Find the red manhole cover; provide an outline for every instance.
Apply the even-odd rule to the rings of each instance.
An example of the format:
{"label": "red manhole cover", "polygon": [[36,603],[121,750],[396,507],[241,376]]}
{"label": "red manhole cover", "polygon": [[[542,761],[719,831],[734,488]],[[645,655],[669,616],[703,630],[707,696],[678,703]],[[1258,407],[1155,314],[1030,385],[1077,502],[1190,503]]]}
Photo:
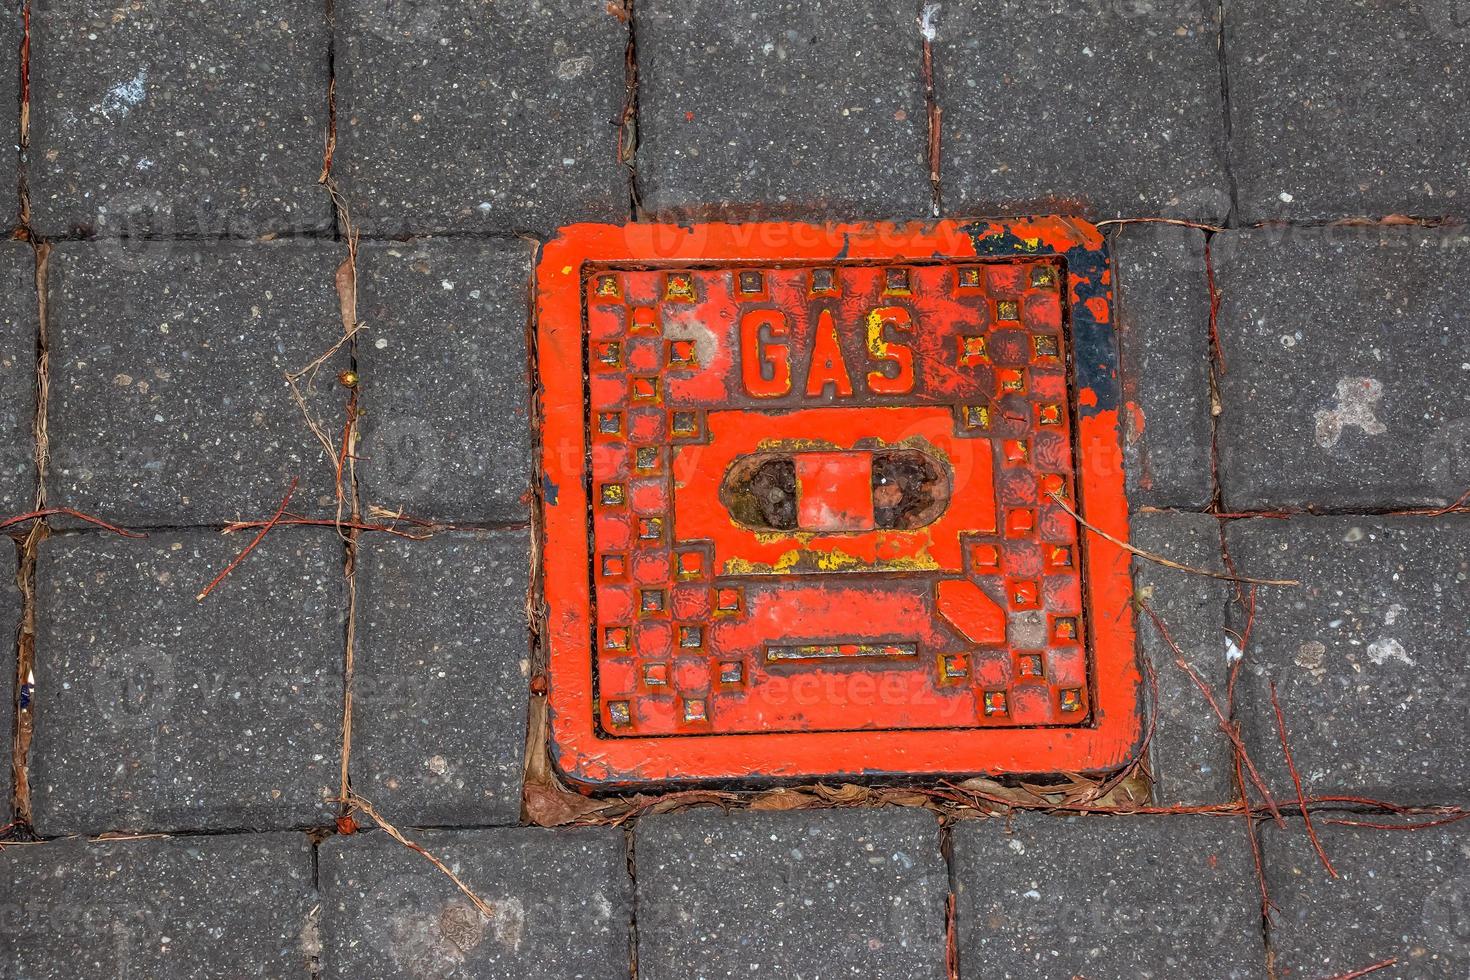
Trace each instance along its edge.
{"label": "red manhole cover", "polygon": [[562,771],[582,785],[620,786],[695,779],[1098,770],[1124,763],[1141,733],[1125,551],[1079,528],[1068,508],[1114,536],[1126,538],[1109,279],[1101,235],[1083,222],[1055,219],[989,225],[807,227],[803,225],[570,227],[545,248],[538,272],[545,523],[544,569],[554,750]]}

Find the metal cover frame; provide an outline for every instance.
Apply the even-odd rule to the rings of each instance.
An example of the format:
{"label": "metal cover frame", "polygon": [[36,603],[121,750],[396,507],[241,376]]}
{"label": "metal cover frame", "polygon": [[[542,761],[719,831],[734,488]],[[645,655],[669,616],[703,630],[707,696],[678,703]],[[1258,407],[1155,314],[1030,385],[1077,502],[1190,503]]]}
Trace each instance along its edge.
{"label": "metal cover frame", "polygon": [[753,263],[813,264],[933,262],[1056,257],[1065,269],[1064,324],[1072,345],[1071,395],[1076,421],[1077,507],[1087,525],[1123,541],[1129,536],[1120,429],[1121,394],[1106,242],[1097,228],[1079,219],[1046,217],[1002,221],[823,225],[797,223],[576,225],[563,228],[542,250],[536,277],[537,392],[540,441],[544,620],[540,625],[548,661],[552,760],[568,780],[583,789],[626,789],[678,782],[768,782],[806,779],[1109,771],[1128,763],[1140,748],[1143,729],[1142,678],[1135,653],[1129,552],[1106,538],[1081,528],[1084,608],[1090,623],[1090,712],[1087,724],[1074,727],[973,728],[657,736],[642,738],[601,737],[597,721],[588,583],[590,488],[584,409],[585,283],[598,270],[616,266],[649,269]]}

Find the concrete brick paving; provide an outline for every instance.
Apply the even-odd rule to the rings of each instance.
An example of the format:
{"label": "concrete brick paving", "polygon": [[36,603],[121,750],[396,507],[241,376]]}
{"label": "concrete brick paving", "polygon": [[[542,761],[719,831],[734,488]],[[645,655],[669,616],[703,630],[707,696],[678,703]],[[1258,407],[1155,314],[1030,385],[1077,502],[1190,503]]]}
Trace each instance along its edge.
{"label": "concrete brick paving", "polygon": [[0,849],[0,975],[21,980],[111,980],[126,977],[151,977],[181,980],[251,976],[306,979],[316,939],[309,925],[314,904],[312,847],[304,835],[278,833],[93,842],[75,839]]}
{"label": "concrete brick paving", "polygon": [[57,536],[40,545],[37,574],[37,710],[31,755],[36,829],[44,834],[237,829],[280,829],[323,823],[329,812],[324,800],[335,793],[340,743],[343,584],[341,543],[331,531],[282,529],[202,604],[194,597],[238,553],[242,541],[210,531],[156,532],[146,539],[123,539],[91,533]]}
{"label": "concrete brick paving", "polygon": [[34,251],[27,243],[7,242],[0,246],[0,347],[0,441],[0,511],[11,514],[29,510],[35,496],[36,473],[34,443],[31,433],[35,417],[36,389],[36,324],[38,318]]}
{"label": "concrete brick paving", "polygon": [[910,217],[929,213],[931,192],[926,155],[925,100],[918,69],[921,50],[913,3],[895,0],[855,6],[834,0],[759,0],[738,11],[692,0],[647,0],[635,6],[639,39],[639,187],[646,209],[666,218],[785,216],[845,218]]}
{"label": "concrete brick paving", "polygon": [[[0,561],[0,636],[17,636],[35,564],[35,726],[15,839],[145,829],[167,836],[101,843],[66,838],[0,848],[0,976],[632,976],[786,975],[945,976],[950,895],[961,978],[987,975],[1326,976],[1398,958],[1381,976],[1465,976],[1464,825],[1402,833],[1317,824],[1343,878],[1325,880],[1300,829],[1264,829],[1262,863],[1276,909],[1262,927],[1254,863],[1238,816],[1072,817],[1032,815],[955,825],[946,843],[932,812],[895,808],[645,815],[616,830],[518,827],[530,674],[525,602],[531,561],[527,304],[535,249],[559,223],[644,216],[926,217],[931,203],[923,41],[930,30],[945,210],[1195,217],[1227,231],[1136,224],[1111,233],[1125,398],[1126,463],[1137,543],[1196,566],[1223,568],[1214,498],[1228,511],[1330,509],[1343,517],[1226,520],[1226,538],[1241,573],[1301,577],[1300,590],[1260,589],[1233,713],[1275,794],[1292,798],[1265,685],[1275,677],[1308,793],[1372,794],[1405,803],[1465,802],[1466,518],[1383,515],[1406,507],[1443,508],[1468,487],[1464,263],[1470,241],[1458,226],[1307,227],[1353,215],[1464,218],[1465,20],[1450,4],[1079,3],[852,6],[767,0],[742,7],[645,0],[635,5],[516,0],[473,12],[451,4],[337,0],[332,23],[320,5],[135,2],[98,11],[75,0],[32,0],[29,48],[16,3],[0,21],[0,105],[18,105],[22,56],[30,62],[29,144],[0,182],[0,218],[16,229],[0,263],[0,510],[18,514],[36,499],[36,368],[46,365],[47,501],[152,530],[147,540],[122,539],[57,515],[20,570]],[[219,525],[267,515],[296,475],[293,511],[334,515],[333,463],[305,427],[282,379],[341,336],[336,275],[348,230],[317,181],[327,154],[331,81],[337,117],[331,169],[362,240],[355,287],[363,333],[323,365],[311,410],[338,427],[346,394],[334,376],[355,368],[364,412],[346,499],[470,526],[420,542],[363,532],[357,546],[352,784],[492,904],[487,920],[428,862],[380,833],[334,837],[347,634],[346,546],[332,529],[279,528],[201,605],[194,596],[249,540]],[[1230,755],[1159,630],[1140,619],[1139,650],[1159,668],[1159,719],[1149,759],[1158,803],[1217,804],[1231,798]],[[1136,562],[1137,588],[1217,695],[1248,617],[1232,585]],[[25,638],[0,659],[0,731],[16,731],[14,669]],[[1222,299],[1213,350],[1205,242]],[[19,143],[21,111],[0,122]]]}
{"label": "concrete brick paving", "polygon": [[343,0],[335,5],[337,41],[338,172],[359,228],[371,234],[534,231],[543,233],[578,220],[622,220],[629,212],[627,175],[615,152],[625,98],[627,26],[614,5],[563,0],[520,0],[495,4],[386,3],[381,0]]}
{"label": "concrete brick paving", "polygon": [[[67,243],[55,247],[49,260],[47,289],[51,368],[48,420],[52,458],[47,481],[52,503],[101,514],[127,525],[197,525],[268,516],[295,475],[302,479],[295,506],[317,510],[334,500],[334,481],[324,449],[307,430],[282,373],[302,368],[342,334],[332,277],[342,251],[331,243],[178,244],[144,269],[123,267],[100,243]],[[349,366],[344,352],[323,365],[311,405],[324,418],[340,400],[332,396],[336,374]]]}
{"label": "concrete brick paving", "polygon": [[571,830],[506,829],[423,833],[418,839],[442,859],[490,908],[484,917],[452,883],[420,857],[379,833],[327,840],[320,849],[321,976],[336,978],[413,978],[467,976],[513,980],[524,977],[626,978],[630,975],[631,882],[627,870],[624,833],[608,827]]}
{"label": "concrete brick paving", "polygon": [[199,0],[186,4],[151,2],[101,9],[85,0],[37,0],[31,5],[30,148],[27,158],[33,227],[47,237],[82,232],[110,235],[232,235],[242,237],[331,227],[331,209],[316,185],[327,127],[328,31],[321,5],[310,0],[271,3]]}
{"label": "concrete brick paving", "polygon": [[1220,477],[1227,510],[1319,508],[1361,510],[1447,505],[1470,487],[1470,344],[1466,344],[1465,309],[1470,297],[1470,236],[1462,230],[1390,227],[1264,230],[1217,235],[1213,247],[1221,295],[1219,335],[1225,369],[1220,378]]}
{"label": "concrete brick paving", "polygon": [[790,975],[912,978],[943,977],[947,880],[936,819],[929,812],[898,809],[776,813],[699,811],[643,819],[636,830],[639,976],[646,979],[786,973]]}
{"label": "concrete brick paving", "polygon": [[[12,637],[18,627],[22,609],[21,595],[15,584],[15,573],[18,560],[18,549],[7,549],[5,543],[0,542],[0,637]],[[16,672],[16,657],[14,649],[6,644],[0,658],[0,739],[4,739],[13,730],[17,697],[19,692],[15,690]],[[12,820],[13,775],[11,766],[0,760],[0,827]],[[9,744],[0,740],[0,745]]]}
{"label": "concrete brick paving", "polygon": [[943,194],[947,211],[957,214],[1071,213],[1098,219],[1157,214],[1209,222],[1222,221],[1231,205],[1223,162],[1222,102],[1217,56],[1216,4],[1199,3],[1082,4],[1068,0],[965,0],[941,6],[935,43],[940,105],[944,109]]}
{"label": "concrete brick paving", "polygon": [[1470,54],[1470,21],[1462,4],[1441,0],[1387,4],[1303,0],[1288,5],[1266,0],[1227,0],[1225,45],[1232,111],[1231,151],[1242,219],[1251,222],[1274,219],[1319,220],[1351,215],[1464,215],[1470,180],[1464,168],[1442,165],[1470,153],[1470,85],[1462,68]]}
{"label": "concrete brick paving", "polygon": [[1211,457],[1212,425],[1210,395],[1209,294],[1204,232],[1169,224],[1127,225],[1112,240],[1119,299],[1117,309],[1120,363],[1126,409],[1123,421],[1128,496],[1132,506],[1168,507],[1199,510],[1208,506],[1214,490]]}
{"label": "concrete brick paving", "polygon": [[962,823],[954,830],[954,856],[961,975],[996,977],[1183,977],[1253,978],[1261,976],[1264,957],[1256,884],[1251,873],[1248,840],[1240,820],[1206,816],[1061,817],[1026,814],[1010,822],[998,819]]}
{"label": "concrete brick paving", "polygon": [[[1463,978],[1470,974],[1470,877],[1466,870],[1470,852],[1470,829],[1465,822],[1431,831],[1390,831],[1335,825],[1319,815],[1316,828],[1338,878],[1329,877],[1295,818],[1287,830],[1265,827],[1262,839],[1271,897],[1279,909],[1270,916],[1268,929],[1278,977],[1307,978],[1343,974],[1392,959],[1397,961],[1378,975],[1399,978]],[[1374,820],[1358,814],[1339,814],[1337,820]]]}
{"label": "concrete brick paving", "polygon": [[[1162,621],[1166,635],[1145,611],[1136,620],[1139,648],[1155,669],[1158,689],[1158,718],[1150,745],[1156,798],[1167,804],[1199,805],[1222,802],[1233,798],[1233,752],[1195,679],[1176,662],[1182,658],[1197,678],[1223,699],[1228,680],[1225,623],[1235,590],[1231,584],[1164,567],[1152,561],[1136,557],[1133,570],[1136,596]],[[1129,536],[1135,546],[1202,570],[1224,571],[1220,545],[1220,522],[1209,515],[1147,511],[1133,516]]]}
{"label": "concrete brick paving", "polygon": [[[1227,531],[1230,551],[1241,570],[1260,577],[1300,579],[1301,587],[1259,589],[1238,708],[1252,756],[1277,787],[1290,788],[1268,688],[1274,680],[1287,723],[1296,762],[1308,793],[1363,795],[1409,803],[1470,801],[1470,733],[1460,709],[1470,688],[1470,663],[1466,657],[1466,625],[1470,620],[1470,517],[1302,517],[1232,522]],[[1242,634],[1248,610],[1233,605],[1230,625]]]}
{"label": "concrete brick paving", "polygon": [[475,244],[445,241],[419,244],[381,244],[364,247],[359,256],[358,313],[368,326],[357,355],[371,409],[363,419],[359,481],[367,497],[379,505],[405,509],[422,518],[460,522],[526,521],[529,515],[530,420],[526,359],[531,248],[520,241]]}
{"label": "concrete brick paving", "polygon": [[525,615],[528,530],[449,534],[422,543],[395,539],[365,541],[359,554],[360,654],[354,680],[354,786],[402,820],[417,825],[513,824],[519,820],[525,741],[530,640]]}

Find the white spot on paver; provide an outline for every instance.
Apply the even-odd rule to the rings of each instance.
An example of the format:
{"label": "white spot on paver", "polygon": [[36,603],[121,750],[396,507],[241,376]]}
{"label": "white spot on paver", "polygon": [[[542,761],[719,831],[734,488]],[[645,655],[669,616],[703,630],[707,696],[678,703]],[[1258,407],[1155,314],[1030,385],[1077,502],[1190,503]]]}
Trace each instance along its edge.
{"label": "white spot on paver", "polygon": [[146,69],[140,69],[134,77],[111,88],[100,103],[92,107],[92,112],[99,113],[110,121],[114,118],[114,112],[120,117],[126,116],[131,109],[141,103],[146,95],[146,87],[147,73]]}
{"label": "white spot on paver", "polygon": [[1400,642],[1390,637],[1382,637],[1369,644],[1367,648],[1367,655],[1374,664],[1381,666],[1389,659],[1396,659],[1411,667],[1416,665],[1414,660],[1409,656]]}
{"label": "white spot on paver", "polygon": [[942,5],[938,3],[926,3],[922,8],[919,20],[919,29],[922,39],[933,42],[937,36],[937,26],[938,18]]}
{"label": "white spot on paver", "polygon": [[1346,427],[1358,425],[1367,435],[1378,435],[1386,432],[1386,427],[1376,418],[1374,407],[1383,397],[1383,386],[1377,379],[1360,377],[1339,379],[1336,388],[1337,405],[1331,409],[1320,409],[1314,414],[1316,443],[1322,448],[1329,449],[1336,445]]}
{"label": "white spot on paver", "polygon": [[1391,626],[1395,624],[1398,619],[1406,610],[1404,606],[1397,603],[1392,603],[1385,612],[1384,622],[1385,626]]}
{"label": "white spot on paver", "polygon": [[572,81],[587,73],[592,65],[592,58],[588,56],[581,56],[566,59],[560,62],[556,70],[557,77],[564,81]]}
{"label": "white spot on paver", "polygon": [[1282,191],[1278,196],[1281,201],[1285,203],[1290,203],[1294,201],[1294,197],[1290,192]]}
{"label": "white spot on paver", "polygon": [[1242,659],[1243,655],[1243,651],[1233,638],[1227,637],[1225,641],[1225,656],[1227,663],[1233,663]]}

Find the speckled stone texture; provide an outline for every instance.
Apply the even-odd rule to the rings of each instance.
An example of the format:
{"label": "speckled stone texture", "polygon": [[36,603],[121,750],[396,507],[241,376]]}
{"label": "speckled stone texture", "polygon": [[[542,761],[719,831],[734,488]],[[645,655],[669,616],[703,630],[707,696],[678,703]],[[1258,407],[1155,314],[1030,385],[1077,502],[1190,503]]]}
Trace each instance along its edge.
{"label": "speckled stone texture", "polygon": [[1209,296],[1204,233],[1194,229],[1165,224],[1127,225],[1113,237],[1117,329],[1125,410],[1122,415],[1128,499],[1133,508],[1142,506],[1201,509],[1209,504],[1213,493],[1211,454]]}
{"label": "speckled stone texture", "polygon": [[1470,346],[1466,343],[1464,310],[1470,303],[1470,236],[1462,230],[1380,226],[1228,232],[1215,237],[1212,247],[1222,298],[1218,329],[1226,368],[1220,380],[1223,411],[1219,421],[1220,473],[1226,508],[1231,511],[1282,508],[1383,509],[1447,505],[1470,488]]}
{"label": "speckled stone texture", "polygon": [[374,978],[474,977],[489,980],[519,980],[526,977],[627,978],[630,974],[631,885],[626,861],[624,832],[610,827],[561,830],[521,829],[413,833],[414,839],[446,863],[494,912],[488,921],[446,877],[417,854],[379,833],[331,838],[321,845],[319,857],[323,945],[321,977]]}
{"label": "speckled stone texture", "polygon": [[640,141],[637,164],[642,204],[653,214],[670,219],[775,217],[851,218],[918,217],[929,215],[932,195],[926,153],[926,107],[920,71],[921,47],[914,4],[897,0],[855,5],[834,0],[761,0],[736,7],[689,0],[641,0],[637,5]]}
{"label": "speckled stone texture", "polygon": [[[1281,749],[1268,683],[1276,683],[1295,762],[1309,795],[1353,794],[1408,803],[1470,802],[1470,733],[1462,711],[1470,692],[1470,661],[1466,657],[1466,625],[1470,620],[1470,517],[1358,517],[1234,521],[1228,528],[1229,549],[1241,574],[1301,580],[1299,588],[1261,587],[1236,706],[1253,760],[1279,795],[1294,796]],[[1231,608],[1231,627],[1239,633],[1244,627],[1245,610]]]}
{"label": "speckled stone texture", "polygon": [[[1293,980],[1346,975],[1393,958],[1397,963],[1369,975],[1414,980],[1465,980],[1470,971],[1470,821],[1414,832],[1334,826],[1319,812],[1314,826],[1339,878],[1332,879],[1320,863],[1298,819],[1293,818],[1285,831],[1268,824],[1262,827],[1262,844],[1270,898],[1279,908],[1269,919],[1269,939],[1278,978]],[[1394,823],[1391,818],[1339,813],[1337,819]]]}
{"label": "speckled stone texture", "polygon": [[[20,55],[24,30],[20,6],[7,4],[0,18],[0,107],[19,106]],[[13,165],[0,169],[0,220],[7,229],[19,224],[20,195],[10,193],[11,180],[16,174]],[[0,122],[0,146],[19,146],[19,113],[7,112]]]}
{"label": "speckled stone texture", "polygon": [[0,827],[11,821],[12,805],[13,775],[9,759],[9,751],[15,723],[17,657],[16,644],[9,639],[15,636],[22,614],[22,598],[14,580],[19,552],[13,547],[0,547]]}
{"label": "speckled stone texture", "polygon": [[530,538],[527,530],[445,534],[420,543],[385,536],[363,542],[358,557],[359,660],[355,674],[353,785],[400,821],[419,826],[514,824],[519,818],[526,732],[530,638],[525,617]]}
{"label": "speckled stone texture", "polygon": [[1216,4],[1212,2],[1079,3],[1075,0],[961,0],[941,6],[935,45],[938,101],[943,110],[942,170],[944,207],[954,214],[1070,213],[1100,218],[1166,215],[1217,223],[1228,213],[1230,198],[1223,163],[1224,114],[1217,54]]}
{"label": "speckled stone texture", "polygon": [[43,835],[107,832],[291,828],[328,823],[338,786],[345,597],[342,544],[332,531],[279,528],[201,603],[195,597],[242,549],[246,539],[207,531],[156,532],[146,539],[125,539],[94,533],[53,537],[40,545],[37,574],[36,722],[30,755],[35,827]]}
{"label": "speckled stone texture", "polygon": [[1212,816],[1061,817],[1027,813],[1011,818],[964,822],[955,826],[953,840],[961,975],[1011,978],[1054,977],[1221,978],[1251,980],[1265,975],[1265,951],[1261,933],[1259,895],[1244,824]]}
{"label": "speckled stone texture", "polygon": [[46,237],[80,231],[108,235],[231,235],[248,238],[275,232],[331,228],[331,200],[318,183],[328,125],[327,98],[329,36],[321,4],[312,0],[283,0],[269,4],[254,0],[142,0],[103,7],[86,0],[35,0],[31,19],[29,184],[33,226]]}
{"label": "speckled stone texture", "polygon": [[103,980],[107,978],[142,977],[176,980],[243,977],[307,978],[314,939],[308,926],[313,903],[313,857],[305,834],[283,834],[195,837],[102,842],[75,839],[0,849],[0,976],[22,980]]}
{"label": "speckled stone texture", "polygon": [[357,227],[371,234],[534,231],[543,233],[574,220],[625,220],[629,211],[628,173],[618,158],[619,130],[626,94],[627,25],[618,5],[567,0],[515,0],[468,4],[374,0],[339,0],[336,4],[338,140],[334,169],[348,195]]}
{"label": "speckled stone texture", "polygon": [[527,346],[531,247],[521,241],[481,244],[442,242],[363,246],[358,259],[358,309],[368,328],[360,340],[358,362],[365,380],[366,413],[362,420],[359,479],[366,500],[423,518],[459,522],[525,521],[529,515],[530,433]]}
{"label": "speckled stone texture", "polygon": [[773,812],[701,810],[643,818],[636,829],[639,976],[645,980],[701,976],[835,976],[913,980],[945,976],[945,898],[948,886],[935,815],[923,810],[874,809]]}
{"label": "speckled stone texture", "polygon": [[[301,479],[291,505],[298,512],[334,513],[334,461],[311,433],[284,379],[284,371],[302,369],[343,335],[334,278],[344,251],[333,243],[231,244],[192,245],[180,242],[140,271],[118,264],[104,245],[78,243],[55,246],[49,259],[50,402],[48,416],[52,460],[47,479],[53,505],[74,507],[128,525],[194,525],[269,517],[294,477]],[[332,439],[340,438],[345,398],[334,377],[349,364],[344,351],[325,361],[315,382],[312,410]]]}
{"label": "speckled stone texture", "polygon": [[1470,173],[1450,163],[1470,156],[1470,77],[1463,68],[1470,60],[1470,17],[1460,0],[1423,0],[1417,3],[1384,3],[1371,0],[1226,0],[1226,53],[1230,83],[1233,171],[1238,184],[1240,219],[1247,222],[1409,214],[1417,216],[1464,215],[1470,191]]}
{"label": "speckled stone texture", "polygon": [[[1181,658],[1215,692],[1223,707],[1229,669],[1224,618],[1235,589],[1227,582],[1173,569],[1144,558],[1133,559],[1135,594],[1163,623],[1167,638],[1146,610],[1134,615],[1139,647],[1155,669],[1158,685],[1158,721],[1150,745],[1155,801],[1167,804],[1195,805],[1225,802],[1233,797],[1233,751],[1217,717],[1193,679],[1176,661]],[[1149,511],[1131,517],[1130,538],[1135,547],[1198,569],[1224,571],[1219,522],[1209,515]]]}
{"label": "speckled stone texture", "polygon": [[33,428],[36,412],[37,339],[39,327],[38,296],[35,284],[35,255],[29,244],[21,242],[4,242],[0,247],[0,514],[9,516],[31,510],[36,495],[36,474]]}

